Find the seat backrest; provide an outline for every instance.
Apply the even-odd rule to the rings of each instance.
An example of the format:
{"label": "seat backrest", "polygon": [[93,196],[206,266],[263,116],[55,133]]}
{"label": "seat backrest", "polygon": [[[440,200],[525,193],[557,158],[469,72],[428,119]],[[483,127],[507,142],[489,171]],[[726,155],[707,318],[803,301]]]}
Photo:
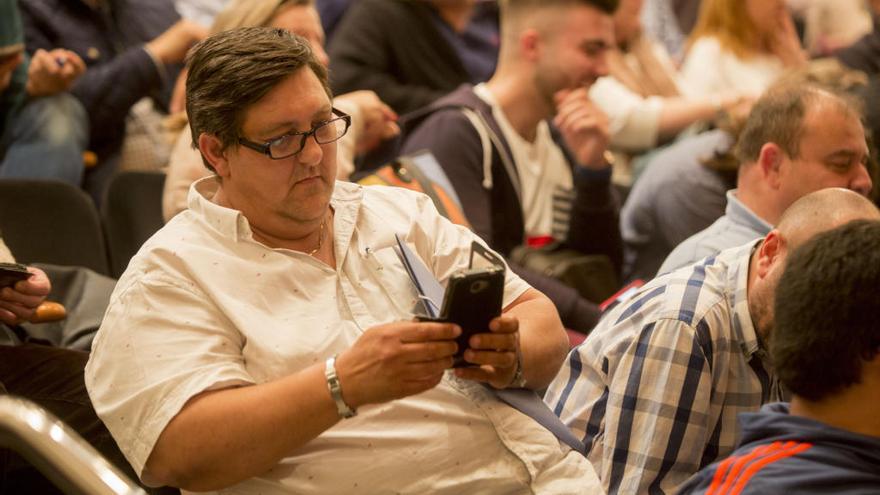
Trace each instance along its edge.
{"label": "seat backrest", "polygon": [[0,179],[0,235],[20,263],[32,263],[37,262],[85,267],[105,275],[110,275],[108,260],[100,219],[92,200],[80,189],[72,185],[58,181],[15,179]]}
{"label": "seat backrest", "polygon": [[162,214],[162,197],[165,178],[165,173],[141,171],[124,171],[116,175],[111,181],[101,214],[107,238],[113,276],[118,278],[126,268],[132,256],[138,251],[145,241],[164,225]]}

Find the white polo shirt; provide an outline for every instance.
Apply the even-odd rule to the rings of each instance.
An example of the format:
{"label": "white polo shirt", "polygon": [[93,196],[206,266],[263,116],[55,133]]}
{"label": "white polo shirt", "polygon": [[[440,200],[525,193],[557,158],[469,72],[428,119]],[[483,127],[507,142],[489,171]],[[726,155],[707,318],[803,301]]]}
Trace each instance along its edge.
{"label": "white polo shirt", "polygon": [[[336,270],[301,252],[270,248],[254,240],[247,219],[239,212],[210,202],[218,184],[211,177],[197,182],[190,191],[189,209],[178,215],[143,246],[118,283],[86,368],[86,383],[96,410],[139,475],[162,430],[190,398],[206,390],[236,385],[265,383],[292,374],[350,347],[366,329],[382,323],[411,319],[417,296],[393,248],[397,232],[426,263],[441,282],[467,264],[473,233],[442,218],[426,196],[401,189],[337,183],[333,196]],[[439,386],[421,394],[388,403],[361,407],[357,417],[339,422],[305,446],[292,452],[270,471],[221,492],[226,493],[599,493],[597,476],[588,462],[528,417],[506,405],[479,384],[458,379],[448,372]],[[528,285],[508,270],[503,304],[508,305],[528,289]]]}

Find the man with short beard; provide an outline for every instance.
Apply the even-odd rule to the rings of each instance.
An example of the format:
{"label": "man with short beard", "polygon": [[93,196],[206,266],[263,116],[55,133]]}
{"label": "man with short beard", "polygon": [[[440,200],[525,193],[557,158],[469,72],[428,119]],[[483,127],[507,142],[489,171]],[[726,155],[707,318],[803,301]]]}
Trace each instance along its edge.
{"label": "man with short beard", "polygon": [[[407,121],[412,130],[404,146],[404,153],[429,148],[437,159],[462,202],[462,209],[473,230],[495,250],[508,257],[515,246],[557,241],[584,254],[606,254],[618,270],[622,262],[622,244],[618,223],[618,205],[611,186],[611,167],[604,157],[609,138],[607,117],[589,100],[587,89],[599,77],[607,74],[606,53],[613,43],[613,24],[611,16],[617,6],[617,0],[511,0],[501,3],[501,44],[497,71],[487,83],[474,86],[464,85]],[[567,327],[586,332],[595,325],[599,313],[595,305],[582,298],[576,291],[546,276],[512,268],[553,301]]]}

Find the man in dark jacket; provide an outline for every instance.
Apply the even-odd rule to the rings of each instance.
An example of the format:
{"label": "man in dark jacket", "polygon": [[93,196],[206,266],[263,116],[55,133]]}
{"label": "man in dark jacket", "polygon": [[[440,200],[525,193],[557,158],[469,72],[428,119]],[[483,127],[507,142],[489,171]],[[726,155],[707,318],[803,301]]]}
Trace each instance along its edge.
{"label": "man in dark jacket", "polygon": [[770,353],[780,380],[793,395],[790,406],[780,403],[766,405],[761,412],[740,414],[743,435],[739,448],[728,458],[699,472],[681,490],[681,494],[773,494],[876,493],[880,486],[880,389],[880,301],[877,290],[880,285],[880,221],[859,220],[818,235],[791,254],[777,289],[775,308],[775,329],[771,336]]}
{"label": "man in dark jacket", "polygon": [[331,84],[334,94],[340,94],[362,89],[372,90],[399,114],[418,109],[447,94],[463,83],[484,81],[491,76],[497,56],[497,18],[492,5],[477,5],[474,0],[360,0],[352,3],[338,25],[329,45]]}
{"label": "man in dark jacket", "polygon": [[20,5],[25,28],[25,39],[28,52],[42,49],[65,48],[74,52],[86,62],[87,70],[70,89],[85,107],[90,120],[89,148],[97,154],[99,166],[86,175],[86,188],[98,200],[114,168],[125,133],[125,119],[131,107],[142,98],[153,95],[157,101],[167,103],[177,70],[189,47],[205,35],[205,29],[185,20],[180,20],[171,0],[134,1],[130,0],[21,0]]}
{"label": "man in dark jacket", "polygon": [[[611,169],[604,153],[609,139],[607,117],[588,99],[587,88],[608,70],[604,55],[613,42],[611,14],[618,3],[613,0],[583,0],[579,2],[536,0],[511,2],[502,6],[502,40],[497,72],[486,84],[462,87],[432,105],[434,111],[408,135],[403,152],[428,148],[435,154],[461,200],[464,213],[473,228],[494,249],[507,256],[516,245],[556,240],[585,254],[606,254],[619,271],[622,258],[622,244],[618,223],[618,205],[611,187]],[[512,266],[522,277],[553,299],[566,327],[586,332],[597,322],[598,309],[572,289],[551,278]]]}
{"label": "man in dark jacket", "polygon": [[83,62],[76,54],[66,50],[37,50],[31,57],[24,53],[24,38],[20,15],[16,0],[0,0],[0,178],[33,178],[61,180],[79,186],[83,173],[83,154],[86,144],[88,124],[83,107],[66,91],[85,69]]}

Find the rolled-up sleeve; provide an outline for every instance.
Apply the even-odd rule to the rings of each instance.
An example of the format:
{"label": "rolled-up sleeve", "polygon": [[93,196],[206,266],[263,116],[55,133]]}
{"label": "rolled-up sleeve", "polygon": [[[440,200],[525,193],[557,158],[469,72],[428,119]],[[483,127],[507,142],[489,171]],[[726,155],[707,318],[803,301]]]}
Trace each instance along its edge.
{"label": "rolled-up sleeve", "polygon": [[206,296],[185,282],[172,279],[166,275],[150,274],[114,294],[102,325],[95,339],[85,374],[86,386],[96,411],[139,476],[143,476],[143,468],[160,434],[171,420],[192,397],[204,391],[254,383],[245,368],[242,351],[245,340],[210,302]]}

